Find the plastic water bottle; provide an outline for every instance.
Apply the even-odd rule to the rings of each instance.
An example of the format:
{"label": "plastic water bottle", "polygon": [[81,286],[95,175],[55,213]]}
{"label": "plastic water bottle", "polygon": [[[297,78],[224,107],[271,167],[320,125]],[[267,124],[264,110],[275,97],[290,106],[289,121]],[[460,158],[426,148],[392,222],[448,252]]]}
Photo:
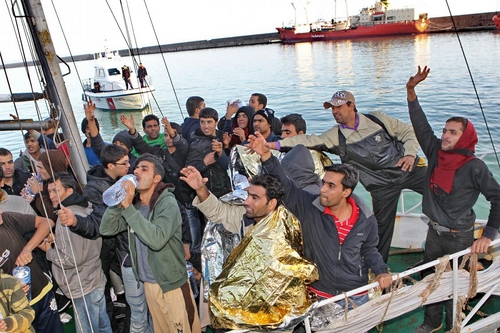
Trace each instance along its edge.
{"label": "plastic water bottle", "polygon": [[26,295],[29,301],[31,301],[32,297],[31,292],[31,272],[29,267],[25,266],[18,266],[13,269],[12,275],[19,280],[21,284],[25,284],[29,287],[28,291]]}
{"label": "plastic water bottle", "polygon": [[120,179],[103,193],[103,202],[108,206],[115,206],[122,202],[126,195],[126,191],[121,185],[124,180],[129,180],[133,183],[135,188],[137,185],[137,180],[135,176],[131,174],[128,174]]}
{"label": "plastic water bottle", "polygon": [[193,272],[192,271],[193,265],[188,261],[186,261],[186,268],[188,273],[189,281],[193,295],[194,298],[198,297],[199,292],[196,280]]}
{"label": "plastic water bottle", "polygon": [[[29,185],[26,185],[24,189],[24,193],[20,194],[29,202],[30,202],[34,199],[35,195],[35,194]],[[35,176],[35,181],[37,181],[40,187],[43,181],[40,173],[35,174],[37,175],[33,174],[34,178]]]}
{"label": "plastic water bottle", "polygon": [[250,185],[247,178],[243,175],[239,174],[236,170],[233,177],[233,182],[235,190],[243,190],[249,187]]}

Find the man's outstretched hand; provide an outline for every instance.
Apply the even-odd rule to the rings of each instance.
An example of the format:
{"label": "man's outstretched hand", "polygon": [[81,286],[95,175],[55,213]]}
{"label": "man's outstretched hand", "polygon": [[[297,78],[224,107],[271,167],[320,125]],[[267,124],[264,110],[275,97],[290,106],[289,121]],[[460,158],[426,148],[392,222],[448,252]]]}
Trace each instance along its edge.
{"label": "man's outstretched hand", "polygon": [[193,190],[197,191],[204,187],[208,180],[208,178],[203,178],[199,171],[194,167],[192,166],[188,166],[184,168],[179,172],[184,176],[180,176],[180,179],[188,184]]}
{"label": "man's outstretched hand", "polygon": [[426,66],[422,70],[420,66],[418,66],[418,70],[416,74],[415,75],[410,77],[406,85],[407,90],[408,89],[414,89],[418,84],[426,79],[431,69]]}
{"label": "man's outstretched hand", "polygon": [[261,156],[262,161],[265,161],[271,157],[272,155],[270,151],[270,148],[267,143],[265,139],[260,132],[256,131],[255,131],[254,135],[250,135],[248,138],[248,143],[246,146],[247,148]]}

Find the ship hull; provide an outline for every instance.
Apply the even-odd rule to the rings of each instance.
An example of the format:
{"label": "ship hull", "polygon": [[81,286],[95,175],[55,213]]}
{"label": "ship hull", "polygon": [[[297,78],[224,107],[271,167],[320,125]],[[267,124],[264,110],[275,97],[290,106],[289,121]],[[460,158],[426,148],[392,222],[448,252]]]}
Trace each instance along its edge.
{"label": "ship hull", "polygon": [[500,29],[500,15],[494,15],[493,20],[494,24],[496,25],[497,29]]}
{"label": "ship hull", "polygon": [[424,32],[428,25],[428,21],[411,21],[409,22],[385,23],[370,25],[372,26],[359,26],[355,28],[350,28],[345,30],[325,31],[317,31],[301,33],[296,33],[293,28],[277,28],[281,41],[286,43],[305,42],[317,41],[336,40],[360,38],[364,38],[388,36],[407,35],[418,34]]}
{"label": "ship hull", "polygon": [[100,92],[84,91],[84,101],[92,100],[95,104],[97,108],[104,110],[142,110],[148,105],[151,98],[151,92],[155,90],[150,87],[146,88],[139,88],[127,90],[110,92]]}

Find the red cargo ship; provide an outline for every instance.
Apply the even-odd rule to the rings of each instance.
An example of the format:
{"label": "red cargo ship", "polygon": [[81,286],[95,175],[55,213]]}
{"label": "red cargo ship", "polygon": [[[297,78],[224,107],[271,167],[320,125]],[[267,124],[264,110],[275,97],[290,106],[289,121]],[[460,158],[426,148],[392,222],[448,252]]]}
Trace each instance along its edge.
{"label": "red cargo ship", "polygon": [[500,29],[500,15],[494,15],[492,20],[493,20],[497,28]]}
{"label": "red cargo ship", "polygon": [[309,24],[296,25],[289,27],[276,28],[278,31],[282,42],[290,43],[299,42],[307,42],[321,40],[330,40],[373,37],[417,34],[425,31],[429,23],[427,14],[420,14],[417,20],[415,17],[415,8],[393,9],[387,9],[387,1],[376,2],[374,8],[365,8],[361,10],[359,15],[348,17],[347,21],[337,22],[333,20],[330,22],[317,22]]}

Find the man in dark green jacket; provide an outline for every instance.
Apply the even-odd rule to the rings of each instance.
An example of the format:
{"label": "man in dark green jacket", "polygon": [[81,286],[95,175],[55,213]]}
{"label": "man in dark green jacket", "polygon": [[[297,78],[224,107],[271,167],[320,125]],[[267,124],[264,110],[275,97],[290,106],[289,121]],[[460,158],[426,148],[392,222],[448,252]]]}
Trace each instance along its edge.
{"label": "man in dark green jacket", "polygon": [[150,154],[144,154],[137,161],[134,173],[137,179],[137,187],[130,181],[122,181],[122,186],[126,191],[126,196],[118,206],[108,207],[101,221],[100,229],[101,235],[113,235],[128,229],[132,265],[136,278],[143,283],[148,307],[152,316],[154,329],[163,332],[172,332],[181,331],[188,333],[201,331],[200,324],[193,296],[189,284],[184,258],[184,251],[182,241],[182,224],[180,211],[175,198],[166,184],[161,182],[164,176],[164,169],[160,161],[154,156]]}

